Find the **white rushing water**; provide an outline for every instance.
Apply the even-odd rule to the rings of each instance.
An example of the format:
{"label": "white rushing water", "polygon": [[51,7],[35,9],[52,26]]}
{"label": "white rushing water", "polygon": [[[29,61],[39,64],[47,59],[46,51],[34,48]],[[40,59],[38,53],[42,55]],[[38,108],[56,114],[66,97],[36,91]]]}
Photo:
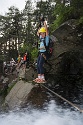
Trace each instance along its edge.
{"label": "white rushing water", "polygon": [[11,111],[7,113],[0,114],[0,125],[83,125],[83,113],[81,113],[78,111],[71,111],[68,109],[63,109],[59,106],[56,105],[54,101],[51,101],[50,104],[49,103],[47,107],[45,107],[45,110],[40,110],[36,109],[28,110],[27,109],[25,110]]}

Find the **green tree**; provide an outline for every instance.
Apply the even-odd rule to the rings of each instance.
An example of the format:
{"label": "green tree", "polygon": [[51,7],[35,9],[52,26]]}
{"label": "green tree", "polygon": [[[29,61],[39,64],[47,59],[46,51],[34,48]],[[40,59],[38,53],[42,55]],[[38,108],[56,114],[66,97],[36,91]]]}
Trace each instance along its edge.
{"label": "green tree", "polygon": [[[74,15],[75,18],[79,19],[83,18],[83,0],[71,0],[70,3],[70,7],[73,7]],[[82,21],[82,23],[83,23],[83,22]]]}
{"label": "green tree", "polygon": [[[5,16],[0,16],[0,22],[2,25],[1,30],[1,34],[3,38],[4,49],[4,53],[8,53],[5,51],[9,51],[9,57],[11,57],[11,50],[16,50],[16,53],[18,48],[17,43],[19,45],[21,43],[22,39],[22,27],[23,29],[22,22],[22,13],[20,13],[20,11],[15,7],[13,6],[8,9],[8,13],[5,14]],[[8,42],[8,46],[7,44]]]}
{"label": "green tree", "polygon": [[52,31],[56,29],[58,27],[65,21],[70,20],[68,19],[73,19],[82,20],[79,22],[82,22],[83,13],[82,9],[83,11],[83,0],[58,0],[60,1],[56,0],[55,0],[56,4],[55,9],[53,12],[53,16],[55,17],[55,21],[54,19],[52,26],[51,24],[51,29]]}
{"label": "green tree", "polygon": [[33,50],[31,52],[31,58],[33,61],[37,58],[38,54],[38,49],[37,48],[33,48]]}
{"label": "green tree", "polygon": [[33,44],[34,39],[33,35],[34,37],[33,30],[32,22],[33,18],[33,13],[31,0],[27,0],[26,3],[25,7],[23,11],[24,17],[26,21],[25,22],[25,28],[26,26],[25,31],[25,35],[26,33],[25,39],[25,43],[29,42]]}

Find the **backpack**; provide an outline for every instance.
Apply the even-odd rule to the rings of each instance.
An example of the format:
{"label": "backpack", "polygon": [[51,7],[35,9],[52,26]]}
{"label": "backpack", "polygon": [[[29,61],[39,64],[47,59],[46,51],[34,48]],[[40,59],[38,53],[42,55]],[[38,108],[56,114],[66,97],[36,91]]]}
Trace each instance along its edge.
{"label": "backpack", "polygon": [[43,42],[45,43],[44,44],[44,45],[46,49],[47,55],[47,59],[49,59],[52,55],[53,51],[53,47],[54,43],[52,39],[50,37],[49,40],[48,46],[46,46],[45,38]]}

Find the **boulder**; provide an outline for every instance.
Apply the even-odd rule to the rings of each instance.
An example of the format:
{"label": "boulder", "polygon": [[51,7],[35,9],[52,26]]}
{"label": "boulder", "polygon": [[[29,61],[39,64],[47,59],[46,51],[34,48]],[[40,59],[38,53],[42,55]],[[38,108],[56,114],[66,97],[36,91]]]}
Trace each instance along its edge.
{"label": "boulder", "polygon": [[25,79],[30,82],[31,81],[37,77],[37,71],[34,66],[32,66],[27,69],[26,70],[25,75]]}
{"label": "boulder", "polygon": [[29,83],[21,80],[17,82],[14,86],[6,97],[5,99],[5,103],[9,108],[10,109],[14,109],[15,107],[19,107],[24,103],[25,103],[28,96],[28,95],[33,87],[34,86],[30,83]]}
{"label": "boulder", "polygon": [[[57,29],[52,33],[53,38],[54,42],[53,53],[51,58],[47,61],[46,62],[44,66],[45,68],[45,76],[46,78],[51,84],[54,83],[56,84],[62,82],[62,80],[64,85],[67,83],[65,83],[67,80],[68,85],[72,80],[71,84],[72,84],[74,79],[75,84],[78,79],[78,84],[80,80],[82,84],[83,72],[83,25],[78,25],[75,20],[72,19],[64,23]],[[63,80],[64,78],[64,82]]]}
{"label": "boulder", "polygon": [[25,79],[25,68],[20,68],[19,71],[19,75],[18,73],[19,78]]}

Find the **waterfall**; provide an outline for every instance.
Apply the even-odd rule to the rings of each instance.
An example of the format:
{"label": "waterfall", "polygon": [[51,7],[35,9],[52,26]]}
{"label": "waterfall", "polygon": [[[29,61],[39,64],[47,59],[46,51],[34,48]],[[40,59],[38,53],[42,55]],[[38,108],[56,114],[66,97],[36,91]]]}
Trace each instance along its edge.
{"label": "waterfall", "polygon": [[30,108],[22,109],[23,110],[18,109],[13,111],[10,111],[6,113],[1,113],[0,116],[0,125],[83,125],[83,113],[81,113],[78,111],[71,110],[69,109],[65,109],[61,107],[62,106],[56,104],[55,101],[51,100],[47,106],[45,106],[45,108],[41,110],[41,109]]}

